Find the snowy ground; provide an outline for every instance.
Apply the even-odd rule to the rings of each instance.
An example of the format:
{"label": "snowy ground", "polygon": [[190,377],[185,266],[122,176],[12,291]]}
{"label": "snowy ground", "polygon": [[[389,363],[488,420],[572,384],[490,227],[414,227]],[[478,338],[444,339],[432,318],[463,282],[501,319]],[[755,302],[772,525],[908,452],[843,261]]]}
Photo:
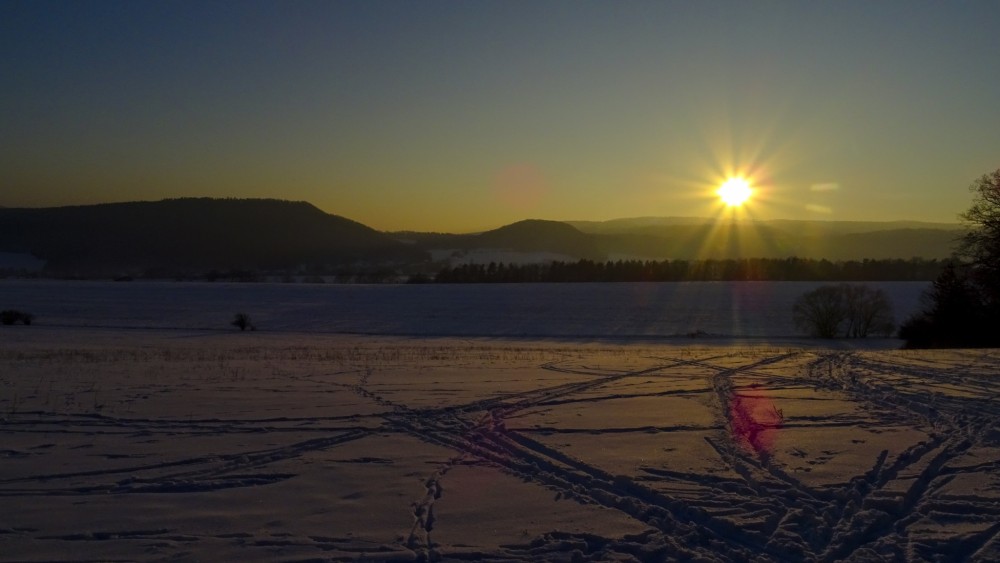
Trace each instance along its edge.
{"label": "snowy ground", "polygon": [[408,560],[676,560],[1000,560],[1000,432],[997,428],[1000,351],[933,351],[837,350],[769,345],[627,344],[486,339],[418,338],[32,326],[0,329],[0,561],[242,560],[247,561]]}
{"label": "snowy ground", "polygon": [[[227,330],[235,313],[244,312],[265,331],[439,337],[455,337],[659,339],[697,334],[728,338],[785,339],[803,336],[793,324],[792,306],[801,294],[827,284],[820,282],[715,282],[521,284],[388,284],[384,285],[161,282],[115,282],[31,280],[0,280],[0,308],[21,310],[35,314],[37,325],[68,327]],[[924,282],[873,282],[865,285],[886,290],[892,301],[897,322],[901,322],[920,308],[920,295],[930,285]]]}

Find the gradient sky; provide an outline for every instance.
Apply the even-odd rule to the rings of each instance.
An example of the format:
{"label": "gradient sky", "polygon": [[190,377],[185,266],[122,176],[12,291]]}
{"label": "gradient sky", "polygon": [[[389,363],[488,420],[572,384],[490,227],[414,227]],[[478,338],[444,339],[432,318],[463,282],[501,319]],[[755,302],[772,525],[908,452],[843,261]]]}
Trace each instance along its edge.
{"label": "gradient sky", "polygon": [[758,218],[951,221],[970,204],[969,183],[1000,165],[1000,2],[638,2],[538,1],[181,2],[0,1],[0,206],[44,206],[193,196],[278,198],[309,201],[322,209],[386,230],[471,231],[527,218],[600,220],[640,216],[706,216],[719,212],[713,191],[728,173],[746,175],[757,190],[745,213]]}

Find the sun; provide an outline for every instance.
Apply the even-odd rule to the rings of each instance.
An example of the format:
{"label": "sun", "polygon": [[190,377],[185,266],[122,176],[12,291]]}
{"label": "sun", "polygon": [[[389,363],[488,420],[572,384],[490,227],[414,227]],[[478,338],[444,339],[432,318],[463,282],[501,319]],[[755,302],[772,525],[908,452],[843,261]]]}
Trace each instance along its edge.
{"label": "sun", "polygon": [[746,179],[739,177],[733,177],[726,180],[719,188],[716,192],[722,200],[727,206],[734,207],[740,206],[748,200],[753,192],[749,185],[749,183]]}

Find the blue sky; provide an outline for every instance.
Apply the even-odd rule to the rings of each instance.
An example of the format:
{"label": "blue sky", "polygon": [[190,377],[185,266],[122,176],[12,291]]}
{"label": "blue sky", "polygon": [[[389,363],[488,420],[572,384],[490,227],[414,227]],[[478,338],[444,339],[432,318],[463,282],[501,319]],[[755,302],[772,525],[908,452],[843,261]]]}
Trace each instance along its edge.
{"label": "blue sky", "polygon": [[756,192],[740,212],[756,218],[953,221],[971,202],[967,187],[975,178],[1000,166],[1000,2],[380,2],[6,2],[0,9],[0,206],[45,206],[190,196],[269,197],[302,200],[381,229],[476,230],[527,218],[598,220],[634,216],[709,215],[720,212],[714,190],[729,175],[747,176]]}

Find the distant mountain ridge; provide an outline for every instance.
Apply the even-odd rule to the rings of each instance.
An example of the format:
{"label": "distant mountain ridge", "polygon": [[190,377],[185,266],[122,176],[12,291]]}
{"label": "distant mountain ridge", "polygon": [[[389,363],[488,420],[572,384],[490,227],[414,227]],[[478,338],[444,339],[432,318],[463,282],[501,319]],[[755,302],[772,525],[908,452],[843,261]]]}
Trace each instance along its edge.
{"label": "distant mountain ridge", "polygon": [[406,233],[406,237],[427,250],[452,249],[463,251],[486,248],[531,253],[546,252],[562,254],[578,259],[607,260],[627,259],[674,260],[793,257],[835,260],[945,258],[950,255],[962,231],[959,225],[912,222],[829,222],[784,220],[756,222],[718,222],[695,218],[646,218],[639,220],[621,220],[609,222],[561,222],[534,220],[522,221],[483,233],[459,235]]}
{"label": "distant mountain ridge", "polygon": [[[736,224],[802,230],[814,232],[843,234],[905,229],[958,230],[963,228],[960,223],[952,223],[900,220],[879,222],[873,221],[828,221],[785,219],[761,220],[740,219],[732,222]],[[709,225],[718,223],[717,219],[702,217],[646,217],[624,218],[602,221],[564,221],[586,233],[609,234],[635,233],[660,227],[684,225]]]}
{"label": "distant mountain ridge", "polygon": [[414,241],[424,249],[445,248],[464,250],[487,249],[508,250],[527,253],[542,252],[567,255],[578,258],[597,258],[603,255],[599,247],[599,236],[588,234],[566,223],[555,221],[528,219],[485,232],[472,234],[406,233],[406,239]]}
{"label": "distant mountain ridge", "polygon": [[409,262],[426,260],[424,253],[360,223],[322,211],[308,203],[266,199],[231,199],[186,198],[147,202],[136,202],[48,208],[0,208],[0,251],[29,253],[47,261],[46,269],[54,272],[177,271],[203,271],[211,269],[285,269],[307,266],[350,264],[362,261],[388,261]]}
{"label": "distant mountain ridge", "polygon": [[942,258],[949,256],[961,231],[961,225],[913,222],[723,221],[696,218],[652,217],[599,222],[565,222],[531,219],[475,234],[419,233],[383,233],[355,221],[322,211],[309,203],[270,199],[231,199],[187,198],[156,201],[45,208],[0,208],[0,252],[31,254],[45,261],[47,273],[95,275],[119,272],[165,274],[219,270],[284,271],[330,271],[382,266],[401,271],[433,272],[443,255],[450,264],[489,256],[492,250],[509,262],[547,261],[554,256],[575,260],[678,260],[793,257],[835,260]]}

